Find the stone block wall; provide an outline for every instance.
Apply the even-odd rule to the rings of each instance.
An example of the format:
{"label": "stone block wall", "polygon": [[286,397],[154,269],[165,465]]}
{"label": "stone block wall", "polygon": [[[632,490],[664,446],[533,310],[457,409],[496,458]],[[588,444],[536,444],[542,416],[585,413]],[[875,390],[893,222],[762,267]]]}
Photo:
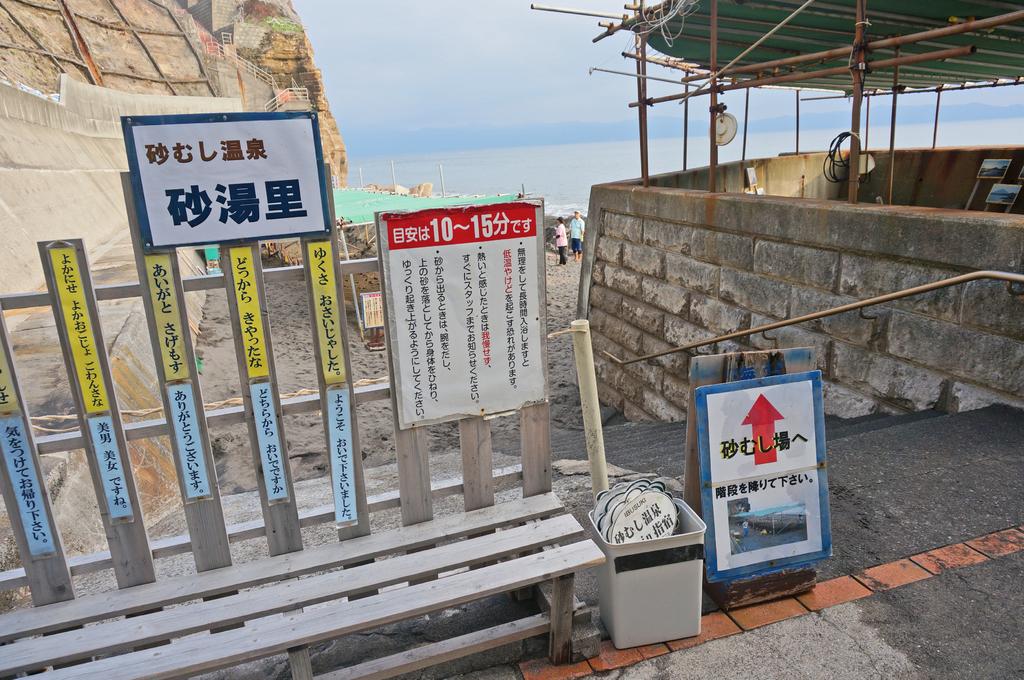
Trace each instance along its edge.
{"label": "stone block wall", "polygon": [[[688,356],[683,353],[621,367],[600,356],[600,350],[630,358],[980,269],[1021,272],[1024,265],[1024,219],[1004,214],[858,205],[837,202],[727,194],[620,184],[593,187],[578,313],[591,320],[601,402],[618,408],[631,420],[682,420],[688,406]],[[886,304],[743,338],[697,351],[707,352],[811,346],[825,378],[826,412],[846,417],[936,409],[956,412],[1002,402],[1024,407],[1024,295],[1010,295],[1004,283],[977,281]]]}

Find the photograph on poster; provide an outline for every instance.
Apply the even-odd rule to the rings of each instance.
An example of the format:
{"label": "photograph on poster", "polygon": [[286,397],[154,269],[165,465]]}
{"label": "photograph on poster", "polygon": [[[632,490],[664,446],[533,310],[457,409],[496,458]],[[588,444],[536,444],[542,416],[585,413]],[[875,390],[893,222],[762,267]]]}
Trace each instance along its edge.
{"label": "photograph on poster", "polygon": [[1010,159],[987,159],[982,162],[978,174],[978,179],[1001,179],[1005,176],[1011,161]]}
{"label": "photograph on poster", "polygon": [[1013,205],[1016,201],[1021,188],[1020,185],[1012,184],[995,184],[990,191],[986,199],[986,203],[990,204],[1005,205]]}
{"label": "photograph on poster", "polygon": [[748,496],[728,502],[729,531],[731,542],[731,555],[792,543],[807,541],[807,515],[806,504],[796,503],[755,510],[751,510],[751,502]]}

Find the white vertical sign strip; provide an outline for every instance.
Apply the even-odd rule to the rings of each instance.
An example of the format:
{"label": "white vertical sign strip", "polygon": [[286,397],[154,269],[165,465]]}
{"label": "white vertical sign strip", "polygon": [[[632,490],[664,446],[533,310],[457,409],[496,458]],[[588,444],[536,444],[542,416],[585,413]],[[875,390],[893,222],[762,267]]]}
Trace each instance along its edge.
{"label": "white vertical sign strip", "polygon": [[52,525],[49,518],[44,497],[46,490],[38,477],[25,431],[24,418],[19,414],[0,418],[0,444],[6,469],[19,509],[20,518],[30,553],[36,557],[52,554],[56,552],[56,547]]}
{"label": "white vertical sign strip", "polygon": [[335,520],[340,526],[358,522],[355,492],[353,462],[353,451],[351,431],[351,413],[348,386],[343,384],[328,389],[326,394],[329,411],[323,415],[328,418],[332,481],[335,503]]}

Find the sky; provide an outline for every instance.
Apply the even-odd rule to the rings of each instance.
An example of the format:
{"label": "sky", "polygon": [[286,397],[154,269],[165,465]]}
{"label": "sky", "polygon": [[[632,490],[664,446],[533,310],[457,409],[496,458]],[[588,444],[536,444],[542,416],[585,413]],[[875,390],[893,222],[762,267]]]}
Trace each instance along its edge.
{"label": "sky", "polygon": [[[592,66],[628,71],[635,63],[620,56],[632,43],[630,35],[615,35],[594,45],[590,40],[601,31],[596,18],[532,11],[528,0],[393,0],[389,2],[342,0],[293,0],[314,47],[316,61],[322,72],[332,109],[352,154],[363,156],[392,151],[388,146],[418,143],[428,152],[433,145],[471,144],[524,145],[535,139],[547,144],[560,135],[573,142],[579,134],[604,135],[606,130],[635,129],[636,110],[626,108],[636,97],[635,78],[601,73],[587,74]],[[997,106],[1024,105],[1024,87],[944,94],[943,110],[979,103]],[[794,114],[793,91],[761,90],[751,93],[751,124]],[[848,129],[849,102],[842,100],[803,102],[800,113],[809,120],[836,117],[836,131]],[[550,4],[600,11],[622,10],[623,0],[551,0]],[[681,119],[681,107],[671,103],[652,108],[651,116]],[[918,107],[934,107],[934,95],[922,94],[900,100]],[[742,92],[723,97],[731,113],[742,114]],[[650,96],[679,92],[679,86],[651,82]],[[690,106],[695,121],[707,117],[706,104]],[[670,77],[676,72],[652,67],[649,74]]]}

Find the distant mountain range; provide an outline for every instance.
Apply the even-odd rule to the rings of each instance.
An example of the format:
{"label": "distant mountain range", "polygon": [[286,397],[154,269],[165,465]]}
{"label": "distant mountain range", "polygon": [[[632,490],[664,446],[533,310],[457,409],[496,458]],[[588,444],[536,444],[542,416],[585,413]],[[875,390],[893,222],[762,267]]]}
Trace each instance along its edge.
{"label": "distant mountain range", "polygon": [[[392,128],[348,128],[343,131],[349,154],[361,157],[388,155],[402,155],[476,149],[632,140],[637,138],[637,122],[635,117],[611,122],[570,122],[505,126],[470,126],[459,128],[426,128],[415,130],[396,130]],[[943,106],[940,120],[944,122],[1016,118],[1023,116],[1020,107],[977,104]],[[801,112],[801,129],[834,129],[838,132],[849,128],[848,114],[833,111],[817,113]],[[676,137],[682,134],[682,110],[677,118],[656,115],[649,118],[649,134],[651,138]],[[794,116],[790,114],[750,120],[750,133],[788,131],[794,128]],[[903,105],[898,108],[899,124],[932,123],[935,106],[929,105]],[[707,127],[691,109],[690,135],[701,135]],[[885,112],[877,114],[887,119],[889,98],[878,99],[886,102]]]}

